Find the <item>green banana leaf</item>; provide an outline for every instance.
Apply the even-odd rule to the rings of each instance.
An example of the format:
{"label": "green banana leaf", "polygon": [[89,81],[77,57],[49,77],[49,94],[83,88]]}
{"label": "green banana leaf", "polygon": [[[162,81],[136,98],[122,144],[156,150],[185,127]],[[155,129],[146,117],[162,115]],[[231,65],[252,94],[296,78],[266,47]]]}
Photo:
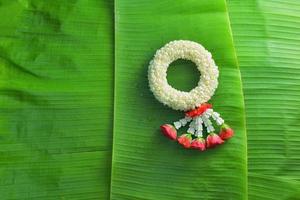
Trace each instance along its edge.
{"label": "green banana leaf", "polygon": [[300,199],[300,162],[299,158],[300,152],[300,137],[299,133],[300,127],[300,78],[300,59],[300,2],[296,0],[294,1],[247,1],[243,2],[236,0],[229,0],[228,2],[233,34],[243,81],[243,89],[245,96],[246,117],[247,127],[248,149],[249,195],[249,199]]}
{"label": "green banana leaf", "polygon": [[271,1],[253,0],[249,1],[229,0],[228,2],[233,34],[243,81],[243,88],[245,99],[247,129],[248,149],[249,193],[249,199],[281,199],[300,199],[300,137],[299,133],[300,127],[300,59],[300,2],[297,0],[286,1],[282,0]]}
{"label": "green banana leaf", "polygon": [[[231,35],[228,15],[225,1],[221,0],[211,1],[186,0],[178,1],[174,4],[167,0],[142,1],[138,0],[115,0],[115,28],[115,109],[111,188],[111,199],[121,200],[142,199],[152,200],[163,199],[223,199],[247,199],[247,167],[246,142],[244,122],[244,103],[241,85],[241,81]],[[182,117],[184,114],[165,107],[155,99],[148,86],[147,75],[148,64],[156,50],[168,42],[177,39],[185,39],[200,42],[211,52],[220,70],[220,82],[217,92],[212,100],[214,107],[236,131],[236,137],[219,148],[203,153],[196,151],[187,151],[177,144],[164,138],[159,131],[159,126],[164,123],[170,123]],[[193,88],[192,81],[181,81],[193,76],[193,69],[180,74],[181,68],[179,63],[178,71],[175,67],[169,77],[176,86],[187,84],[186,88]]]}
{"label": "green banana leaf", "polygon": [[[147,199],[201,199],[300,200],[300,154],[299,115],[300,73],[300,2],[296,0],[248,0],[244,1],[232,0],[217,0],[211,1],[199,0],[153,1],[129,0],[91,0],[87,1],[71,0],[0,0],[0,121],[0,183],[0,199],[112,199],[120,200]],[[170,123],[182,117],[183,113],[165,107],[156,100],[148,88],[147,67],[156,50],[168,42],[177,39],[186,39],[201,43],[212,53],[220,71],[219,87],[211,101],[215,108],[235,130],[236,136],[221,147],[201,153],[183,149],[177,144],[164,138],[159,131],[159,126],[164,123]],[[168,72],[168,83],[179,89],[188,91],[198,83],[199,75],[193,63],[185,61],[173,62]]]}
{"label": "green banana leaf", "polygon": [[85,1],[54,0],[48,1],[31,0],[25,1],[0,0],[0,65],[1,69],[0,82],[0,93],[1,97],[0,108],[1,113],[0,164],[0,192],[2,200],[23,199],[108,199],[110,182],[111,158],[113,91],[113,36],[114,32],[113,21],[113,2],[93,0]]}

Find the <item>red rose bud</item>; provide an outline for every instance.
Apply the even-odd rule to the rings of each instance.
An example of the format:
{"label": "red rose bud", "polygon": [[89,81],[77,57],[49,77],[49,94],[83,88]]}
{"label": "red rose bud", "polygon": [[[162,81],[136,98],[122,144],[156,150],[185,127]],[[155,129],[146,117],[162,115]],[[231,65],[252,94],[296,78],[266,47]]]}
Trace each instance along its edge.
{"label": "red rose bud", "polygon": [[208,135],[206,139],[206,142],[207,148],[212,148],[225,142],[217,135],[218,134],[212,133]]}
{"label": "red rose bud", "polygon": [[184,134],[180,136],[177,140],[184,148],[190,148],[191,146],[191,144],[192,138],[190,134]]}
{"label": "red rose bud", "polygon": [[175,140],[176,140],[177,136],[177,132],[175,128],[171,125],[169,124],[165,124],[161,126],[160,127],[160,128],[163,134],[170,139]]}
{"label": "red rose bud", "polygon": [[221,139],[226,140],[232,137],[233,137],[234,133],[233,129],[231,129],[228,125],[224,124],[221,126],[221,129],[219,135],[221,138]]}
{"label": "red rose bud", "polygon": [[203,103],[205,104],[201,104],[201,106],[193,110],[186,112],[185,115],[192,118],[200,115],[204,113],[207,109],[212,108],[212,105],[207,103]]}
{"label": "red rose bud", "polygon": [[205,140],[204,139],[199,137],[200,138],[197,138],[193,140],[192,140],[191,144],[191,148],[201,150],[199,151],[204,151],[206,148]]}

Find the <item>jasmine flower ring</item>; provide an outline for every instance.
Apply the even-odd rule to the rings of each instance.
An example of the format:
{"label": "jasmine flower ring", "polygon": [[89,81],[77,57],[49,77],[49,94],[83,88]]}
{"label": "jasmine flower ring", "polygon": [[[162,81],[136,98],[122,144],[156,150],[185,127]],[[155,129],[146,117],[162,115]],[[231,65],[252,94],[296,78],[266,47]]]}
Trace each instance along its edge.
{"label": "jasmine flower ring", "polygon": [[[194,109],[209,100],[213,95],[218,85],[218,79],[219,73],[218,68],[212,58],[211,53],[206,50],[203,46],[193,41],[181,40],[176,40],[170,42],[157,51],[153,59],[150,63],[148,70],[148,76],[150,89],[158,101],[176,110],[186,111]],[[200,79],[197,86],[188,92],[178,90],[169,85],[167,81],[167,70],[170,64],[177,59],[185,59],[194,62],[201,74]]]}

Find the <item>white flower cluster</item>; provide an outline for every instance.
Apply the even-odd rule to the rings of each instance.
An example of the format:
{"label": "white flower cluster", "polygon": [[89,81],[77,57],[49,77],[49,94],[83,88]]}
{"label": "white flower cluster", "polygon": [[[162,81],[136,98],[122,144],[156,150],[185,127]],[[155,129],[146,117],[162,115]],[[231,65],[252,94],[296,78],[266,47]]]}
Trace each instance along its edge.
{"label": "white flower cluster", "polygon": [[[176,110],[188,111],[195,108],[209,100],[214,93],[218,85],[218,77],[219,73],[218,68],[212,58],[211,53],[206,50],[203,46],[195,42],[183,40],[176,41],[173,41],[167,44],[156,52],[154,59],[150,63],[148,71],[148,76],[150,88],[156,98],[162,103]],[[200,79],[197,86],[189,92],[181,91],[178,90],[169,85],[167,81],[167,71],[169,64],[178,59],[185,59],[194,62],[201,73]]]}
{"label": "white flower cluster", "polygon": [[207,132],[210,133],[214,132],[215,130],[212,123],[210,119],[211,117],[214,121],[215,119],[216,124],[220,126],[221,125],[224,123],[224,120],[221,118],[219,113],[213,111],[213,109],[207,109],[204,113],[200,115],[193,118],[187,117],[180,119],[180,120],[173,123],[176,129],[178,129],[184,126],[189,122],[191,121],[191,122],[187,131],[187,133],[189,133],[199,137],[202,137],[203,135],[203,126],[206,127]]}
{"label": "white flower cluster", "polygon": [[186,117],[182,119],[181,119],[178,121],[174,122],[174,125],[176,129],[180,129],[179,128],[184,126],[193,119],[190,117]]}

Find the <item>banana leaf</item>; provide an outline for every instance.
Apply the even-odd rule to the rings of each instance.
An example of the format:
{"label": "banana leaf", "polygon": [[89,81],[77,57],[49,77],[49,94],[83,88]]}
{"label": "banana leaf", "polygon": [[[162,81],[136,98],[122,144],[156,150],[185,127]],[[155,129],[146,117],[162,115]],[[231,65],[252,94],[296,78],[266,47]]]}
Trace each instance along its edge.
{"label": "banana leaf", "polygon": [[[241,79],[233,44],[225,1],[221,0],[211,1],[188,0],[172,2],[167,0],[142,1],[138,0],[115,0],[115,79],[114,130],[111,187],[111,199],[121,200],[144,199],[150,200],[165,199],[221,199],[247,199],[247,162],[244,111],[244,103],[241,85]],[[184,114],[165,107],[154,99],[153,95],[149,90],[147,78],[148,63],[152,58],[156,50],[168,42],[177,39],[185,39],[200,42],[211,52],[220,70],[220,82],[217,92],[212,100],[214,107],[236,131],[236,135],[234,139],[216,149],[202,153],[195,151],[187,151],[175,143],[164,138],[159,131],[159,126],[164,123],[169,123],[183,116]],[[168,73],[168,78],[174,87],[193,88],[195,77],[193,68],[188,66],[182,74],[182,63],[174,63],[172,73]],[[192,80],[187,80],[192,76]]]}
{"label": "banana leaf", "polygon": [[300,67],[300,2],[296,0],[286,1],[282,0],[270,1],[255,0],[247,1],[229,0],[228,2],[233,34],[242,77],[243,88],[245,99],[248,147],[249,195],[249,199],[289,199],[300,199],[300,137],[299,133],[300,127]]}
{"label": "banana leaf", "polygon": [[53,0],[49,1],[31,0],[18,1],[14,0],[0,0],[0,95],[0,128],[1,132],[0,147],[0,199],[73,199],[109,199],[109,193],[112,132],[113,84],[113,2],[93,0],[87,1]]}
{"label": "banana leaf", "polygon": [[[0,92],[1,132],[0,147],[1,199],[156,199],[206,199],[295,200],[300,198],[299,128],[300,124],[299,102],[300,83],[299,78],[300,34],[300,3],[296,0],[285,1],[281,0],[264,1],[260,0],[227,0],[230,18],[224,0],[206,1],[198,0],[158,1],[118,0],[114,2],[101,0],[80,1],[0,0]],[[202,43],[212,53],[220,71],[219,87],[212,101],[214,107],[236,131],[236,136],[230,141],[216,149],[202,153],[187,150],[161,136],[158,127],[164,123],[169,123],[182,117],[182,113],[170,109],[157,102],[148,88],[147,67],[156,50],[169,41],[176,39],[187,39]],[[193,63],[185,61],[173,62],[168,72],[168,83],[179,89],[188,91],[196,85],[199,75]],[[112,126],[114,122],[114,140],[112,141]],[[113,88],[115,76],[115,95]],[[113,141],[113,157],[111,157]]]}

